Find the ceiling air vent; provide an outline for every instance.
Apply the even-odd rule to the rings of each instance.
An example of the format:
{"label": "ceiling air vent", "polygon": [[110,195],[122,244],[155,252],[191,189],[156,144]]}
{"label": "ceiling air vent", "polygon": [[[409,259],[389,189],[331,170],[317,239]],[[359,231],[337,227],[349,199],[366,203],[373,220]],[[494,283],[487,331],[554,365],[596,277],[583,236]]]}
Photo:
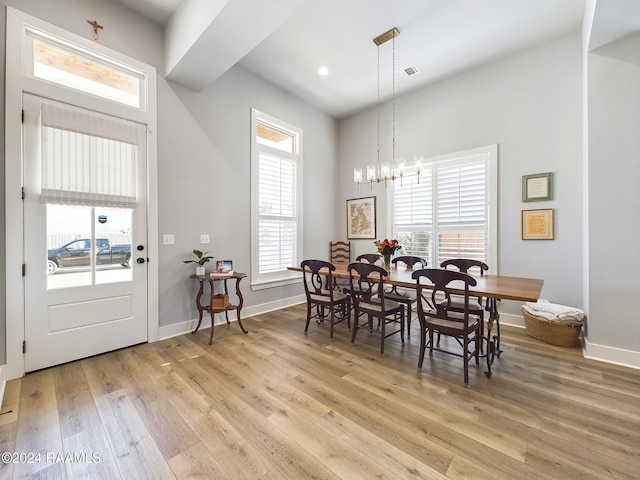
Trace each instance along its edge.
{"label": "ceiling air vent", "polygon": [[402,70],[402,73],[404,77],[409,77],[420,72],[420,71],[416,65],[412,65],[408,67],[407,67]]}

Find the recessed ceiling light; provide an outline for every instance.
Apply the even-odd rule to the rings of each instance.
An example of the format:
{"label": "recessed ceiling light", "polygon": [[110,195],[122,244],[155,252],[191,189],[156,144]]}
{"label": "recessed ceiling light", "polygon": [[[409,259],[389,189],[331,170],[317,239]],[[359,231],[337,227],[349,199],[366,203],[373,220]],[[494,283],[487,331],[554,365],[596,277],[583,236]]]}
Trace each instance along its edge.
{"label": "recessed ceiling light", "polygon": [[329,71],[327,67],[323,66],[318,69],[318,74],[322,76],[324,76],[328,75]]}

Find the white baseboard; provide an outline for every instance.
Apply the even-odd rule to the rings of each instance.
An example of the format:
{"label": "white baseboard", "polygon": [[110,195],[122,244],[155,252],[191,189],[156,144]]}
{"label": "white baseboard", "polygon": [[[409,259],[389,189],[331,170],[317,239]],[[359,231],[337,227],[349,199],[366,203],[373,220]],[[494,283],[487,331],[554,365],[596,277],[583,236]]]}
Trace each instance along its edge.
{"label": "white baseboard", "polygon": [[606,346],[594,344],[589,342],[587,338],[582,340],[583,348],[583,354],[585,358],[592,359],[614,364],[636,369],[640,369],[640,352],[632,351]]}
{"label": "white baseboard", "polygon": [[[636,369],[640,369],[640,352],[626,350],[590,343],[581,333],[579,339],[581,344],[584,358],[591,359],[627,367]],[[507,314],[501,314],[500,320],[503,325],[510,325],[525,328],[523,316]]]}
{"label": "white baseboard", "polygon": [[0,365],[0,407],[2,406],[3,398],[6,386],[6,364],[2,364],[4,365]]}
{"label": "white baseboard", "polygon": [[[500,313],[500,323],[503,325],[507,325],[516,327],[525,328],[524,319],[521,315],[519,315]],[[485,313],[485,321],[487,317]]]}
{"label": "white baseboard", "polygon": [[[302,303],[306,302],[306,298],[303,294],[298,296],[248,307],[242,308],[242,319]],[[181,335],[193,331],[197,324],[197,318],[183,322],[159,327],[159,339],[161,340]],[[206,311],[200,328],[205,329],[211,327],[211,317]],[[226,317],[222,314],[215,314],[215,325],[226,324]],[[236,312],[232,310],[229,314],[229,321],[237,321]]]}

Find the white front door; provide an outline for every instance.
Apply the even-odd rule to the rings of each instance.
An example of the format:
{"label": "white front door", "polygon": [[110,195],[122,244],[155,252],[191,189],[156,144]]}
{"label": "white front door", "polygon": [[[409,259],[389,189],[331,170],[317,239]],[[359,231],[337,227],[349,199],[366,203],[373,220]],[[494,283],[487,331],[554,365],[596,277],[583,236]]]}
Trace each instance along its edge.
{"label": "white front door", "polygon": [[147,341],[146,132],[145,126],[28,94],[23,94],[25,287],[25,371],[31,371]]}

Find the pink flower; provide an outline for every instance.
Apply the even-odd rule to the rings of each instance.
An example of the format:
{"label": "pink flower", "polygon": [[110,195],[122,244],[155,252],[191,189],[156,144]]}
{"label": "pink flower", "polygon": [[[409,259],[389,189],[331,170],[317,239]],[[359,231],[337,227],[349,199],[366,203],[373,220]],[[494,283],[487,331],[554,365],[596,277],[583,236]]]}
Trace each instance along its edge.
{"label": "pink flower", "polygon": [[396,239],[388,240],[390,239],[382,239],[384,240],[375,241],[374,243],[377,247],[378,253],[385,255],[394,255],[395,251],[401,248],[401,246]]}

